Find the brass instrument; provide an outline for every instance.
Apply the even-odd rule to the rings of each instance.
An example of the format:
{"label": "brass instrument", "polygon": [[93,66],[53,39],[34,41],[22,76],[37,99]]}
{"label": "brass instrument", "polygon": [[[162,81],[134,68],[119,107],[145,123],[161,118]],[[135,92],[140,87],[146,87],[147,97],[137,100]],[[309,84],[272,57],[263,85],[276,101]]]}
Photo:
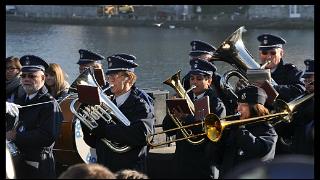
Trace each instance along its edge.
{"label": "brass instrument", "polygon": [[186,99],[191,112],[194,113],[195,111],[194,105],[192,101],[188,95],[187,93],[195,87],[191,87],[188,91],[185,91],[185,90],[181,83],[180,76],[181,70],[180,70],[175,74],[173,75],[163,82],[163,83],[168,85],[172,87],[181,98],[185,98]]}
{"label": "brass instrument", "polygon": [[[99,125],[96,121],[101,118],[108,124],[112,123],[114,124],[121,123],[126,126],[130,126],[130,122],[123,114],[114,103],[110,100],[108,96],[104,94],[102,89],[97,82],[93,74],[93,69],[89,68],[83,72],[71,86],[71,87],[75,88],[79,84],[88,85],[98,87],[99,94],[101,101],[99,105],[87,105],[81,104],[79,108],[75,108],[76,103],[78,102],[78,97],[71,101],[70,108],[71,112],[75,115],[78,121],[79,120],[87,127],[91,130]],[[132,148],[126,145],[119,146],[117,142],[112,142],[104,138],[100,140],[102,140],[109,148],[115,152],[119,153],[123,153],[128,151]]]}
{"label": "brass instrument", "polygon": [[[271,63],[271,61],[268,61],[264,64],[260,66],[253,58],[252,56],[246,48],[242,40],[242,33],[246,31],[243,25],[234,32],[227,38],[223,41],[219,47],[215,52],[211,60],[214,61],[222,61],[226,62],[236,68],[228,71],[223,75],[221,80],[222,82],[221,88],[224,91],[230,92],[226,94],[232,94],[237,99],[236,93],[235,95],[234,90],[228,82],[231,76],[236,76],[240,79],[243,79],[246,83],[244,84],[248,85],[249,83],[247,79],[246,71],[249,69],[264,69],[267,64]],[[275,85],[277,84],[271,77],[271,84]]]}
{"label": "brass instrument", "polygon": [[[245,119],[228,121],[226,120],[232,117],[239,116],[241,115],[239,114],[232,115],[219,119],[219,117],[212,113],[207,115],[203,121],[196,123],[171,129],[153,134],[147,135],[147,141],[148,145],[154,147],[158,146],[195,137],[198,137],[206,135],[212,142],[217,142],[221,139],[223,131],[225,128],[238,125],[238,126],[261,122],[270,121],[276,119],[282,122],[286,122],[290,123],[292,116],[300,105],[308,100],[314,96],[314,93],[297,98],[289,103],[287,103],[281,100],[276,100],[275,105],[275,109],[276,109],[275,113],[263,116]],[[178,139],[164,142],[156,144],[152,144],[149,138],[155,135],[186,128],[197,126],[201,125],[203,128],[205,133],[195,134],[195,135]]]}
{"label": "brass instrument", "polygon": [[[193,115],[195,111],[194,105],[187,93],[192,90],[196,86],[192,86],[189,90],[185,91],[185,90],[181,83],[180,76],[181,70],[180,70],[175,74],[173,75],[163,82],[163,83],[168,85],[172,87],[177,93],[181,98],[185,98],[192,114]],[[196,145],[201,143],[204,142],[205,139],[204,138],[198,139],[190,139],[190,135],[191,136],[193,136],[193,134],[191,130],[187,130],[183,128],[178,128],[181,130],[182,134],[186,139],[189,143]],[[178,127],[183,127],[182,122],[172,114],[168,110],[168,114],[176,125]],[[191,138],[195,138],[196,137],[191,137]]]}
{"label": "brass instrument", "polygon": [[[168,144],[179,141],[186,140],[191,139],[189,138],[194,138],[204,136],[208,133],[205,132],[205,123],[206,122],[203,121],[199,122],[183,126],[171,129],[170,129],[163,131],[151,134],[148,134],[146,138],[147,140],[147,144],[153,148],[153,147],[157,147],[163,145]],[[155,144],[151,142],[153,136],[169,132],[179,130],[188,128],[198,126],[200,126],[201,124],[203,131],[203,133],[195,134],[183,137],[183,138],[176,139],[159,143]],[[221,120],[227,119],[240,116],[240,113],[236,113],[236,114],[224,117],[225,118],[221,118]]]}
{"label": "brass instrument", "polygon": [[291,122],[292,116],[296,111],[299,106],[300,105],[304,102],[314,97],[314,93],[310,93],[312,94],[304,95],[300,96],[293,100],[288,103],[280,99],[276,100],[273,105],[276,112],[285,111],[289,113],[289,116],[285,117],[287,121],[287,122]]}

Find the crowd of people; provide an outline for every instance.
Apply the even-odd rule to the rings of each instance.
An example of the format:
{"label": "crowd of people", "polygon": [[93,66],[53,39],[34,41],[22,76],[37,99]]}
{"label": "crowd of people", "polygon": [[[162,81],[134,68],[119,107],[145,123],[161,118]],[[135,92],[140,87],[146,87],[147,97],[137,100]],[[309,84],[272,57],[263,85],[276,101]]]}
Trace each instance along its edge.
{"label": "crowd of people", "polygon": [[[82,179],[89,178],[124,179],[148,179],[147,162],[148,153],[150,148],[146,141],[146,136],[155,132],[154,126],[155,120],[154,99],[141,89],[136,86],[137,76],[134,70],[139,67],[135,55],[122,53],[114,54],[106,58],[100,54],[84,49],[79,49],[79,76],[94,69],[103,69],[102,61],[106,61],[107,67],[104,75],[103,92],[111,100],[113,105],[126,119],[117,119],[116,115],[111,116],[119,122],[107,123],[103,117],[94,118],[98,126],[91,128],[81,121],[81,125],[86,143],[96,150],[97,159],[96,163],[89,164],[81,163],[73,165],[60,174],[56,174],[55,160],[53,150],[54,145],[61,132],[61,124],[65,117],[62,112],[59,103],[72,92],[76,92],[68,82],[68,78],[61,65],[54,63],[48,64],[46,60],[35,55],[25,55],[20,58],[12,56],[6,58],[6,140],[16,145],[19,156],[14,156],[13,161],[16,178],[57,178],[61,179],[72,178]],[[172,165],[175,173],[174,178],[207,178],[214,179],[227,178],[244,163],[252,161],[268,165],[283,155],[303,155],[313,158],[314,150],[314,95],[297,105],[296,112],[291,115],[291,123],[282,122],[281,117],[276,117],[277,124],[266,121],[250,123],[239,123],[224,129],[218,142],[214,142],[206,136],[202,137],[202,142],[196,145],[185,140],[177,142]],[[268,91],[262,87],[262,82],[257,81],[251,84],[239,84],[235,91],[236,97],[225,92],[221,86],[222,77],[217,72],[218,67],[214,64],[217,48],[210,44],[199,40],[195,40],[190,43],[191,47],[189,64],[191,69],[182,79],[183,87],[193,103],[202,98],[208,96],[210,113],[215,114],[219,119],[223,119],[227,116],[235,115],[225,121],[244,120],[252,118],[266,117],[275,114],[277,108],[267,103]],[[269,82],[272,87],[278,92],[277,98],[289,103],[314,93],[314,60],[308,59],[304,61],[306,67],[304,72],[291,63],[286,63],[284,59],[284,45],[286,41],[281,37],[270,34],[258,35],[260,64],[265,64],[265,68],[270,70],[273,83]],[[191,125],[205,120],[196,118],[195,114],[187,114],[176,108],[172,112],[168,112],[162,122],[163,129],[168,130],[178,127],[173,119],[181,121],[183,125]],[[177,138],[186,136],[181,131],[170,131],[165,134]],[[203,125],[189,129],[193,132],[206,132]],[[118,153],[115,149],[119,146],[127,146],[127,150]],[[82,103],[82,108],[91,104]]]}

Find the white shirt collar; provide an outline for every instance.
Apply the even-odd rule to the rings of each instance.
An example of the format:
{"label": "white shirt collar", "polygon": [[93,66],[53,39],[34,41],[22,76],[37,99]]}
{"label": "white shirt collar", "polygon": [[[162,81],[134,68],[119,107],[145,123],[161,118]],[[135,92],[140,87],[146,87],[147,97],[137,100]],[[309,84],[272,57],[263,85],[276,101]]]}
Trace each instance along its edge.
{"label": "white shirt collar", "polygon": [[27,95],[27,99],[28,97],[29,99],[30,100],[36,96],[37,92],[36,93],[29,95]]}
{"label": "white shirt collar", "polygon": [[[197,99],[197,100],[203,97],[205,93],[204,91],[203,93],[197,96],[194,94],[193,93],[194,99]],[[196,98],[196,97],[197,97],[198,98]]]}
{"label": "white shirt collar", "polygon": [[116,98],[117,106],[119,107],[126,101],[129,96],[131,92],[131,90],[129,90],[129,91],[117,97]]}

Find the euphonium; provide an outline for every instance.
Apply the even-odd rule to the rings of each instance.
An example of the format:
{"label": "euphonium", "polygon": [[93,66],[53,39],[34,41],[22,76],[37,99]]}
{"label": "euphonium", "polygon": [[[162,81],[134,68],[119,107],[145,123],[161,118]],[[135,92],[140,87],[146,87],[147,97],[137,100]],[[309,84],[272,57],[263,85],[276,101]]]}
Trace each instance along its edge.
{"label": "euphonium", "polygon": [[[194,86],[193,86],[188,90],[186,92],[181,83],[180,76],[181,69],[178,72],[163,82],[163,83],[168,85],[172,87],[177,93],[180,97],[186,99],[191,112],[194,114],[195,110],[194,105],[187,93],[194,88],[196,87]],[[189,138],[186,138],[192,136],[193,134],[191,130],[187,131],[185,128],[181,128],[182,135],[184,136],[189,143],[196,145],[201,143],[206,139],[204,138],[193,140]],[[174,117],[169,111],[168,114],[174,122],[175,123],[177,127],[182,127],[183,125],[178,118]]]}
{"label": "euphonium", "polygon": [[[80,105],[79,109],[76,110],[75,105],[79,98],[76,98],[71,102],[70,107],[71,112],[87,127],[91,130],[99,125],[96,121],[101,118],[108,124],[112,123],[114,124],[121,123],[126,126],[130,126],[130,122],[123,114],[114,103],[110,100],[108,96],[104,94],[101,88],[95,79],[91,68],[83,72],[72,85],[72,87],[76,87],[77,84],[89,85],[91,86],[98,87],[99,95],[101,101],[99,105],[83,105],[85,104]],[[100,140],[102,140],[112,151],[119,153],[128,152],[132,148],[126,145],[119,146],[119,144],[115,142],[112,142],[104,138]]]}
{"label": "euphonium", "polygon": [[[225,91],[230,92],[226,94],[231,94],[237,98],[236,94],[235,94],[233,89],[229,82],[230,77],[235,76],[244,81],[248,85],[249,83],[247,79],[247,69],[264,69],[266,65],[270,63],[270,60],[264,64],[260,66],[253,58],[252,56],[246,48],[242,40],[242,33],[247,30],[242,26],[234,32],[227,38],[223,41],[219,47],[215,52],[212,58],[213,61],[222,61],[226,62],[236,68],[228,71],[223,75],[221,80],[222,82],[221,88]],[[277,84],[271,77],[271,84],[275,85]]]}

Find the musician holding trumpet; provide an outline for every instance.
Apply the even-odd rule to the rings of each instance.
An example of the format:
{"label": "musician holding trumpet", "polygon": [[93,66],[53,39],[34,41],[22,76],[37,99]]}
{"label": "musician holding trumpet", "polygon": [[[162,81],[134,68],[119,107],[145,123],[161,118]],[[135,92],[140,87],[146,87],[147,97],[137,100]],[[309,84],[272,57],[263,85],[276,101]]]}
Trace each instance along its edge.
{"label": "musician holding trumpet", "polygon": [[[208,155],[210,162],[217,166],[219,170],[219,178],[224,178],[227,172],[231,172],[234,167],[245,161],[252,159],[259,159],[264,162],[270,161],[274,158],[276,142],[278,137],[276,131],[269,122],[261,122],[259,123],[251,123],[238,126],[232,126],[224,131],[221,138],[218,142],[213,142],[208,145]],[[240,120],[244,120],[250,118],[264,116],[269,114],[268,108],[264,107],[267,97],[267,95],[263,89],[252,85],[250,85],[237,92],[238,97],[238,105],[237,109],[240,114]]]}
{"label": "musician holding trumpet", "polygon": [[[201,143],[196,145],[192,144],[185,140],[176,142],[176,147],[173,166],[176,178],[206,178],[214,177],[214,167],[210,167],[208,160],[205,156],[206,147],[208,142],[208,138],[204,138],[204,141]],[[220,117],[224,117],[226,114],[226,109],[222,101],[218,98],[213,89],[211,89],[212,77],[213,73],[216,71],[216,67],[211,63],[207,61],[196,58],[190,61],[191,69],[189,72],[190,78],[190,83],[191,87],[195,87],[189,92],[187,91],[190,98],[193,102],[197,99],[201,98],[205,96],[209,96],[210,106],[210,111]],[[182,121],[183,124],[192,124],[196,121],[194,116],[190,114],[184,114],[177,110],[172,112],[174,117]],[[178,126],[173,122],[172,117],[167,114],[163,121],[162,125],[164,130],[169,130]],[[181,138],[184,136],[180,131],[174,131],[176,132],[167,133],[168,136],[176,135],[176,139]],[[198,130],[202,131],[201,126],[192,128],[193,133]]]}

